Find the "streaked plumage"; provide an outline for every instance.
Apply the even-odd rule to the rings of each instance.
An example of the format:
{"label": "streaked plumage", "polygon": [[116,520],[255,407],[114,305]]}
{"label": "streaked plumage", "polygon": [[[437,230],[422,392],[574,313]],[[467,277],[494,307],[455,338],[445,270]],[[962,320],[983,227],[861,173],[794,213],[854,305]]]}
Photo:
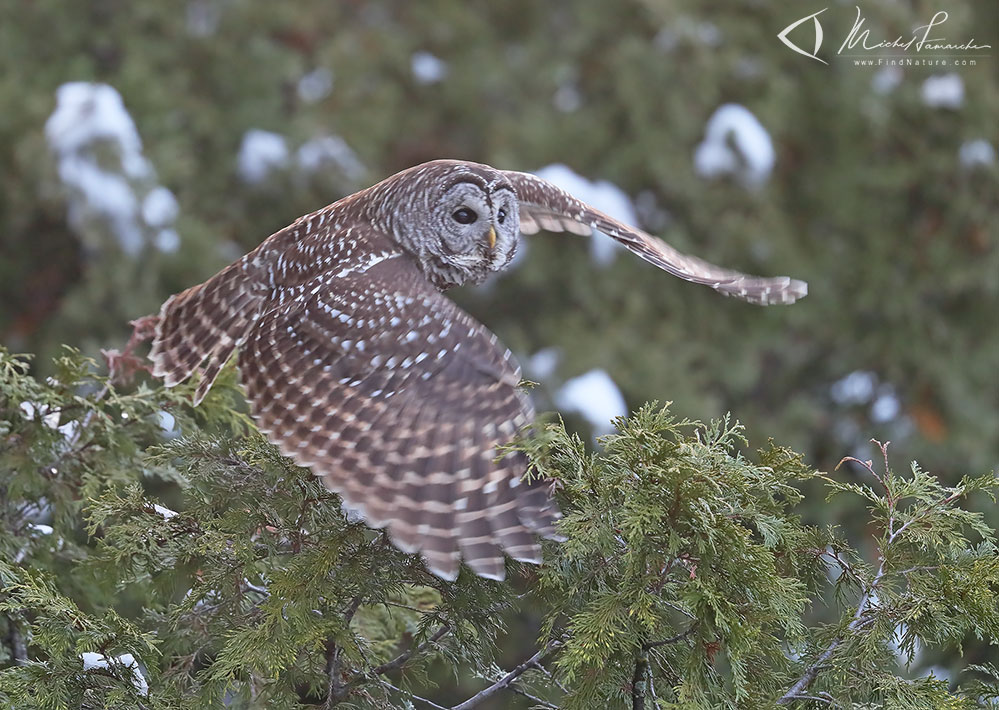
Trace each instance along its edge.
{"label": "streaked plumage", "polygon": [[429,569],[443,578],[455,579],[461,560],[482,577],[503,578],[505,553],[519,560],[541,562],[535,534],[554,538],[558,512],[543,484],[521,482],[527,464],[521,453],[497,459],[497,450],[534,419],[530,402],[518,387],[521,369],[491,333],[442,294],[448,287],[481,280],[509,264],[520,236],[543,229],[589,235],[594,229],[608,234],[645,259],[674,275],[758,304],[790,303],[808,292],[805,283],[791,279],[750,277],[680,254],[660,240],[613,220],[537,177],[461,161],[435,161],[412,168],[296,221],[206,282],[168,299],[161,309],[150,356],[154,372],[170,387],[199,372],[196,404],[204,397],[222,366],[237,349],[239,372],[259,428],[298,464],[309,467],[374,527],[385,527],[400,550],[422,553]]}

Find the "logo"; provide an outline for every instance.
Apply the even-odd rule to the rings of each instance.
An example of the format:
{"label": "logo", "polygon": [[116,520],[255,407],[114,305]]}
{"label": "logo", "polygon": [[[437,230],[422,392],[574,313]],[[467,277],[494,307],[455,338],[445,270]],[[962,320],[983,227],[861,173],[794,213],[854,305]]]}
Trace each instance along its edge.
{"label": "logo", "polygon": [[[952,41],[945,37],[942,28],[949,18],[949,13],[941,10],[935,13],[928,23],[916,27],[910,35],[884,38],[872,37],[872,32],[859,6],[853,24],[836,53],[837,56],[855,58],[854,64],[865,66],[897,65],[902,66],[973,66],[977,64],[975,58],[991,56],[979,52],[993,48],[991,44],[978,44],[974,38],[962,41]],[[818,53],[823,44],[824,32],[818,16],[825,12],[828,8],[823,9],[794,21],[776,36],[783,44],[796,53],[827,65],[830,63],[819,57]],[[814,46],[810,52],[789,39],[789,34],[811,19],[814,32]]]}
{"label": "logo", "polygon": [[[777,36],[779,40],[792,50],[802,55],[828,65],[826,61],[817,56],[823,40],[823,31],[822,26],[818,19],[818,15],[825,11],[829,8],[824,9],[795,21],[782,30]],[[811,54],[796,45],[788,39],[787,35],[796,28],[810,19],[814,21],[814,31],[815,37],[814,48]]]}

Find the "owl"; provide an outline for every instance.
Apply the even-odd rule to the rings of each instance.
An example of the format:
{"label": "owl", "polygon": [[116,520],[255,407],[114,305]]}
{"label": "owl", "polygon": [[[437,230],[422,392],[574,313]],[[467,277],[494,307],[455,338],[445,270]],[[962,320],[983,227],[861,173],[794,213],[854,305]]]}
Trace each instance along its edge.
{"label": "owl", "polygon": [[502,580],[507,556],[534,564],[542,561],[537,536],[557,539],[558,511],[546,482],[525,480],[526,455],[503,448],[533,421],[532,405],[519,387],[521,372],[512,354],[487,329],[443,295],[451,287],[480,282],[511,263],[521,235],[544,230],[587,235],[600,230],[667,273],[757,304],[791,303],[807,293],[806,283],[785,277],[750,277],[679,253],[660,240],[617,221],[536,176],[464,161],[440,160],[413,167],[297,220],[203,283],[171,297],[159,309],[150,356],[153,374],[172,387],[198,373],[195,404],[201,401],[225,363],[236,353],[240,379],[259,429],[297,464],[307,467],[372,527],[385,528],[399,550],[421,554],[429,571],[446,580],[455,580],[462,560],[476,575]]}

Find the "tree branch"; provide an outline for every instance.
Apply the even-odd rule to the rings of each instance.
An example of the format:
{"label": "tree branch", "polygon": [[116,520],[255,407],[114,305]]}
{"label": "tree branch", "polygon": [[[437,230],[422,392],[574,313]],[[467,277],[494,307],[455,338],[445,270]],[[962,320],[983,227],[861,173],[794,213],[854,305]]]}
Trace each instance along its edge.
{"label": "tree branch", "polygon": [[27,647],[18,625],[14,617],[8,614],[6,616],[8,624],[8,630],[7,641],[11,649],[11,655],[16,665],[24,665],[28,663]]}
{"label": "tree branch", "polygon": [[410,692],[401,689],[382,679],[379,679],[379,683],[399,693],[407,696],[412,699],[423,703],[436,710],[450,710],[449,708],[439,705],[428,699],[416,695]]}
{"label": "tree branch", "polygon": [[527,698],[532,701],[535,705],[539,705],[549,710],[558,710],[558,706],[552,704],[539,698],[517,686],[516,684],[511,684],[507,688],[512,692]]}
{"label": "tree branch", "polygon": [[[847,634],[844,633],[833,640],[821,655],[806,670],[800,679],[777,701],[777,705],[786,705],[799,698],[808,687],[814,682],[819,672],[840,645],[845,641]],[[848,632],[856,631],[864,625],[864,618],[876,590],[885,574],[885,561],[882,556],[882,561],[874,578],[861,598],[853,619],[847,627]],[[888,545],[909,526],[907,522],[897,531],[889,536]]]}
{"label": "tree branch", "polygon": [[371,673],[377,675],[385,674],[402,666],[415,654],[421,653],[427,648],[438,641],[452,630],[449,624],[445,624],[424,642],[415,648],[411,648],[399,655],[395,658],[372,669]]}
{"label": "tree branch", "polygon": [[327,640],[325,649],[326,655],[327,697],[325,707],[332,708],[342,700],[344,696],[344,685],[340,679],[340,648],[331,638]]}
{"label": "tree branch", "polygon": [[669,638],[643,643],[637,657],[632,683],[632,710],[644,710],[646,697],[652,685],[652,678],[649,667],[648,650],[677,643],[691,636],[696,630],[698,625],[696,621],[684,631]]}
{"label": "tree branch", "polygon": [[651,642],[647,642],[642,646],[646,650],[666,645],[670,645],[676,643],[685,639],[692,635],[697,629],[697,623],[694,623],[685,631],[669,638]]}
{"label": "tree branch", "polygon": [[[861,629],[866,623],[864,617],[867,613],[873,598],[886,573],[886,550],[914,523],[921,520],[938,506],[951,504],[964,493],[959,490],[926,506],[923,510],[909,518],[906,522],[897,527],[895,500],[891,495],[887,485],[888,473],[887,447],[890,442],[882,443],[873,439],[871,440],[881,448],[885,463],[885,475],[882,479],[874,470],[871,462],[863,462],[849,456],[842,461],[851,460],[859,463],[875,477],[884,486],[889,504],[889,517],[887,523],[888,536],[880,552],[880,563],[876,573],[870,584],[865,589],[853,618],[845,632],[833,640],[816,660],[806,670],[799,680],[777,701],[777,705],[786,705],[797,699],[801,699],[805,690],[813,683],[821,669],[831,657],[837,648],[846,640],[848,633]],[[918,568],[912,568],[901,573],[905,574]]]}
{"label": "tree branch", "polygon": [[[332,708],[347,696],[350,685],[341,680],[341,666],[340,661],[341,649],[332,637],[326,641],[326,674],[328,679],[327,688],[327,695],[325,707]],[[351,621],[362,601],[362,596],[356,596],[350,602],[344,614],[345,627],[349,629]]]}
{"label": "tree branch", "polygon": [[454,706],[450,710],[468,710],[476,706],[499,691],[507,687],[527,670],[537,665],[541,658],[551,651],[561,646],[561,641],[550,641],[544,649],[540,650],[525,662],[519,665],[499,680],[462,703]]}
{"label": "tree branch", "polygon": [[632,683],[632,710],[644,710],[647,685],[647,678],[649,667],[646,647],[643,647],[636,659],[635,668]]}
{"label": "tree branch", "polygon": [[568,693],[567,689],[540,661],[536,664],[536,668],[541,672],[560,690],[564,693]]}
{"label": "tree branch", "polygon": [[777,702],[778,705],[786,705],[802,697],[801,693],[811,685],[824,665],[844,639],[840,637],[832,642],[820,656],[806,671],[790,690],[781,697]]}
{"label": "tree branch", "polygon": [[423,609],[410,605],[386,600],[380,602],[380,604],[406,609],[413,612],[421,614],[425,614],[430,613],[427,609]]}
{"label": "tree branch", "polygon": [[794,700],[809,700],[821,702],[827,704],[832,704],[833,701],[829,698],[820,696],[806,695],[798,695],[791,698]]}

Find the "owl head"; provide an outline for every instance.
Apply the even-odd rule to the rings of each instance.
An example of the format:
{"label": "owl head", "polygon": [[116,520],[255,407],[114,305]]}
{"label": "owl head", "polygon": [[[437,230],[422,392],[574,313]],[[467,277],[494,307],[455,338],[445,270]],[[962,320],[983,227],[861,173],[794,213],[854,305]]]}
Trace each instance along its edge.
{"label": "owl head", "polygon": [[[502,269],[513,259],[520,236],[518,203],[515,191],[505,174],[486,165],[461,161],[438,160],[420,165],[397,175],[373,189],[380,188],[393,191],[395,208],[390,219],[389,231],[398,243],[415,255],[423,271],[437,287],[443,289],[467,283],[480,283],[491,273]],[[400,188],[410,193],[398,201]]]}

